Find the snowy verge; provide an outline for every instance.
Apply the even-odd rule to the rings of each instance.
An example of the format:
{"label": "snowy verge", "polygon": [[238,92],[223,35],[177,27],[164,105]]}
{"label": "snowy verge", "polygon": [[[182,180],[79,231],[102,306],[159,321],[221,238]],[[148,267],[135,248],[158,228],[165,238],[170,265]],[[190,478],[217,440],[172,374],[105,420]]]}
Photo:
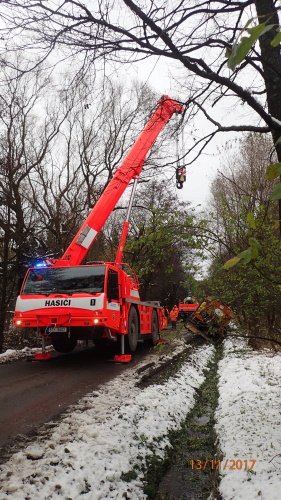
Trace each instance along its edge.
{"label": "snowy verge", "polygon": [[[26,347],[20,350],[9,349],[4,352],[4,353],[0,354],[0,364],[10,363],[10,362],[26,358],[37,353],[41,352],[41,348],[32,348]],[[49,346],[45,348],[47,352],[53,350],[53,346]]]}
{"label": "snowy verge", "polygon": [[[195,349],[177,373],[162,384],[152,385],[142,390],[136,387],[129,370],[102,387],[100,391],[90,394],[81,400],[45,440],[37,440],[25,450],[14,454],[7,463],[2,466],[0,477],[2,489],[1,499],[10,498],[17,500],[24,498],[36,498],[47,499],[62,498],[75,499],[81,496],[86,500],[123,499],[143,499],[147,497],[143,492],[143,479],[146,460],[153,455],[164,458],[166,449],[170,444],[168,434],[171,430],[180,428],[182,422],[194,404],[195,391],[204,381],[204,371],[214,352],[212,345]],[[123,474],[131,475],[134,479],[128,483]],[[121,399],[123,404],[118,405]]]}
{"label": "snowy verge", "polygon": [[[273,354],[270,350],[255,351],[248,347],[245,341],[237,340],[226,340],[224,346],[224,357],[219,364],[219,402],[216,414],[216,430],[223,459],[221,470],[220,492],[225,500],[236,499],[253,499],[276,500],[280,498],[281,471],[281,390],[280,384],[281,354]],[[256,461],[252,470],[246,471],[245,466],[249,467],[251,459]],[[242,466],[242,470],[236,470],[241,464],[238,460],[242,460]],[[232,466],[234,470],[229,470]]]}

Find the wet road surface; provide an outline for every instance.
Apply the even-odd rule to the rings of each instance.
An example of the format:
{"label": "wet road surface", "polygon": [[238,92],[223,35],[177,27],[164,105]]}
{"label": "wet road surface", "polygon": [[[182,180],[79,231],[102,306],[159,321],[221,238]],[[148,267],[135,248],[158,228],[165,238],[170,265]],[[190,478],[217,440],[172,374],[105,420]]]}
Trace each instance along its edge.
{"label": "wet road surface", "polygon": [[[127,369],[127,365],[123,365],[112,362],[108,354],[92,348],[88,350],[81,350],[65,355],[56,355],[53,359],[43,362],[22,360],[8,364],[0,365],[0,447],[8,445],[19,435],[28,435],[39,429],[40,425],[57,416],[89,391],[95,390],[101,385],[112,379]],[[129,367],[133,366],[148,353],[148,350],[141,349],[135,356]]]}

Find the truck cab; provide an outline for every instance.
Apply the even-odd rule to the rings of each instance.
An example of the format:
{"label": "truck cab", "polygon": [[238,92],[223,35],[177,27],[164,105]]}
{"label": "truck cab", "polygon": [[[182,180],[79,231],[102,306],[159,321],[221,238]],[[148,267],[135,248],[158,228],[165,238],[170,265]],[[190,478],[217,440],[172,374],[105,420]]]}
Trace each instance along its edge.
{"label": "truck cab", "polygon": [[131,306],[135,306],[138,316],[139,330],[147,334],[150,328],[145,328],[140,321],[145,319],[145,314],[140,314],[138,306],[145,306],[140,301],[138,288],[139,284],[136,276],[130,267],[126,264],[117,265],[113,263],[100,263],[77,266],[63,267],[37,267],[29,269],[23,283],[21,291],[16,303],[14,322],[15,326],[29,329],[42,335],[50,337],[55,349],[60,352],[69,352],[74,348],[78,340],[90,340],[97,341],[108,338],[116,341],[118,335],[126,334],[128,329],[127,320]]}

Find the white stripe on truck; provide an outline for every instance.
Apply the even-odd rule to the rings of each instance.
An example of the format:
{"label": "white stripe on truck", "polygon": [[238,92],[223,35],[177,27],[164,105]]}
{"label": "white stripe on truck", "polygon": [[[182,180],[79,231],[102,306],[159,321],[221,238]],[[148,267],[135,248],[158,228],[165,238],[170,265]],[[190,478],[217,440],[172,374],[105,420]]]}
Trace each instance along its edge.
{"label": "white stripe on truck", "polygon": [[22,312],[31,311],[39,309],[45,309],[47,310],[51,307],[62,307],[69,308],[67,307],[91,310],[103,309],[104,299],[104,292],[98,296],[76,297],[66,296],[68,297],[55,297],[47,296],[43,298],[31,298],[33,299],[18,297],[16,304],[15,310],[18,312]]}

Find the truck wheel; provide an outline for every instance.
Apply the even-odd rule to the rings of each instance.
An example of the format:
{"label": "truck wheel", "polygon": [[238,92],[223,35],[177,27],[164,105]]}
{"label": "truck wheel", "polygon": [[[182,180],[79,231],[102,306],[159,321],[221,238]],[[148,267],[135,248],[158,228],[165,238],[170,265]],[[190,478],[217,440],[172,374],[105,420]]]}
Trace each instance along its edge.
{"label": "truck wheel", "polygon": [[64,353],[68,353],[72,351],[76,346],[77,344],[77,340],[73,338],[68,338],[67,334],[64,335],[52,336],[52,343],[54,348],[57,352]]}
{"label": "truck wheel", "polygon": [[129,351],[130,352],[135,352],[137,346],[139,334],[139,324],[138,315],[136,309],[132,306],[129,312],[128,325],[128,333],[125,337],[126,347]]}
{"label": "truck wheel", "polygon": [[152,325],[150,343],[153,347],[154,346],[158,343],[159,337],[159,333],[158,316],[156,310],[153,310],[152,315]]}

